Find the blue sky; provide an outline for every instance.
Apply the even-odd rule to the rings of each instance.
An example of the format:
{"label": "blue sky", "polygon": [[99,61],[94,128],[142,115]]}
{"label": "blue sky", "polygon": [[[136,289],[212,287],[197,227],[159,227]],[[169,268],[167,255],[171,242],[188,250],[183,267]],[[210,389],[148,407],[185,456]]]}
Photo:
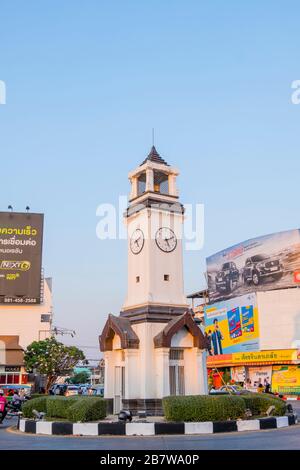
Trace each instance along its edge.
{"label": "blue sky", "polygon": [[97,344],[97,337],[109,312],[118,313],[125,297],[126,283],[126,241],[99,241],[95,236],[97,206],[104,202],[116,203],[120,194],[126,194],[129,189],[127,173],[142,161],[151,148],[151,128],[155,127],[155,144],[162,156],[181,171],[179,185],[182,202],[205,204],[205,245],[202,251],[185,253],[185,288],[187,293],[203,288],[203,274],[206,256],[242,240],[263,234],[299,227],[299,201],[298,192],[300,168],[299,149],[300,106],[291,103],[291,82],[300,78],[299,61],[299,2],[179,1],[81,1],[72,0],[40,2],[33,0],[2,3],[0,13],[0,77],[7,85],[7,104],[0,107],[1,210],[6,210],[8,203],[21,212],[28,203],[33,212],[45,212],[44,266],[47,275],[53,276],[55,324],[77,330],[76,345]]}

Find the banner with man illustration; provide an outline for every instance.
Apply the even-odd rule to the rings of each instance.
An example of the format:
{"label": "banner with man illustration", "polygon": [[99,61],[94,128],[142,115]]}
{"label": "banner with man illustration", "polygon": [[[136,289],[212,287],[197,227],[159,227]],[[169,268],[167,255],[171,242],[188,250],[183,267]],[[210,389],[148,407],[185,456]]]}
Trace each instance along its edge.
{"label": "banner with man illustration", "polygon": [[228,299],[254,291],[293,287],[297,282],[297,272],[300,280],[300,229],[276,233],[248,240],[217,253],[207,258],[207,279],[210,302]]}
{"label": "banner with man illustration", "polygon": [[0,304],[36,304],[41,302],[41,274],[42,252],[43,228],[43,214],[4,212],[0,212]]}
{"label": "banner with man illustration", "polygon": [[259,336],[258,313],[256,294],[252,293],[236,298],[211,305],[204,307],[205,323],[205,330],[210,343],[210,351],[212,355],[228,354],[236,352],[259,351]]}

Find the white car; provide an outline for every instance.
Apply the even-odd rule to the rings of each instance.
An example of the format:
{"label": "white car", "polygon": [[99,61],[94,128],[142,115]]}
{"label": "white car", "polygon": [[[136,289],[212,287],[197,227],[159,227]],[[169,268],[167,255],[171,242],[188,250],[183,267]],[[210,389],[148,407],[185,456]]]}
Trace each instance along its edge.
{"label": "white car", "polygon": [[80,389],[76,386],[68,385],[66,389],[65,394],[66,397],[78,395],[78,390]]}

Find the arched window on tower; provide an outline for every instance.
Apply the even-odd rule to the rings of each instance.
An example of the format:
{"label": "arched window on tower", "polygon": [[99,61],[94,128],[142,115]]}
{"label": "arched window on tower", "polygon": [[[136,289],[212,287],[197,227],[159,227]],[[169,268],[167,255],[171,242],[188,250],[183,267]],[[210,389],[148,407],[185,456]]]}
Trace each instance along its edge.
{"label": "arched window on tower", "polygon": [[143,172],[138,178],[138,189],[137,187],[138,192],[138,196],[144,193],[146,189],[146,172]]}
{"label": "arched window on tower", "polygon": [[165,194],[169,194],[169,187],[168,178],[168,174],[155,170],[154,171],[154,191],[158,193]]}

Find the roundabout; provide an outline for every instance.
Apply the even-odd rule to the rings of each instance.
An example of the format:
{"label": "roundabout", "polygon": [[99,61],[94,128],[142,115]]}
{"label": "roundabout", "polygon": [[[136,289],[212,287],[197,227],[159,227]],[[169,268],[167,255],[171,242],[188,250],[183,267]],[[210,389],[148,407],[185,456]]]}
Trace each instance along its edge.
{"label": "roundabout", "polygon": [[152,422],[140,421],[130,422],[110,421],[106,420],[98,422],[84,423],[73,423],[66,421],[49,421],[29,419],[20,419],[17,427],[20,432],[33,434],[54,436],[52,435],[77,436],[148,436],[171,435],[194,435],[213,434],[231,432],[260,431],[260,430],[284,428],[297,424],[297,414],[292,413],[288,415],[277,417],[266,417],[258,419],[246,420],[237,420],[201,422]]}
{"label": "roundabout", "polygon": [[300,450],[300,425],[295,425],[290,427],[270,430],[252,431],[199,435],[171,435],[149,436],[106,436],[96,437],[45,436],[22,433],[16,430],[17,421],[14,423],[10,422],[0,427],[0,450],[92,450],[97,451],[120,450],[128,451],[133,450],[198,450]]}

